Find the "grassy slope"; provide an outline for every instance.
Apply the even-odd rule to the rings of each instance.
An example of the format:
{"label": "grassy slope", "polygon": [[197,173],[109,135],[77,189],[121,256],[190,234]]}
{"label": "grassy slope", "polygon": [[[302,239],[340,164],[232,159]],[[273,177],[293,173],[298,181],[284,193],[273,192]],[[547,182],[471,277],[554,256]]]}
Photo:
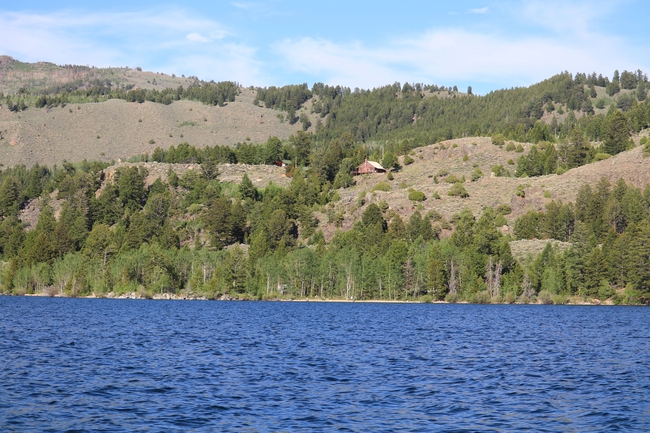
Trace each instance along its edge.
{"label": "grassy slope", "polygon": [[[650,183],[650,158],[644,158],[640,146],[634,149],[605,160],[567,171],[561,175],[551,175],[531,178],[491,177],[491,166],[501,164],[513,171],[515,166],[507,165],[509,159],[516,161],[521,154],[509,152],[492,145],[489,138],[478,137],[446,141],[442,143],[447,149],[442,150],[438,144],[416,149],[413,155],[415,162],[394,175],[394,181],[388,181],[384,174],[357,176],[357,186],[340,191],[341,200],[333,205],[339,210],[345,208],[347,217],[343,224],[343,229],[349,228],[358,220],[369,203],[384,201],[406,221],[418,206],[408,200],[408,187],[424,192],[428,199],[422,203],[422,214],[434,209],[447,219],[468,206],[477,216],[486,207],[508,204],[512,207],[512,213],[506,217],[509,223],[510,229],[504,228],[504,233],[510,231],[515,219],[530,210],[542,210],[550,200],[575,201],[579,189],[584,183],[595,184],[602,177],[606,177],[613,185],[620,177],[640,188]],[[463,174],[467,180],[464,186],[470,196],[464,199],[446,195],[451,187],[442,177],[436,185],[433,177],[443,168],[460,178]],[[326,236],[331,236],[336,229],[332,224],[327,224],[327,214],[323,213],[318,215]],[[392,188],[389,192],[379,191],[372,192],[373,187],[382,181],[388,182]],[[470,181],[475,163],[485,176],[475,182]],[[525,198],[517,197],[516,192],[519,185],[525,186]],[[366,191],[365,206],[358,207],[358,197]],[[432,196],[437,191],[441,198],[437,201]],[[524,148],[528,149],[531,144],[523,143]],[[464,154],[468,155],[468,161],[463,161]],[[551,197],[543,196],[547,190]]]}
{"label": "grassy slope", "polygon": [[[86,159],[110,161],[152,151],[159,146],[165,149],[185,141],[198,147],[219,144],[232,144],[245,141],[248,137],[253,142],[265,142],[270,135],[286,139],[302,126],[298,124],[281,123],[277,116],[278,111],[253,106],[254,93],[244,88],[235,101],[223,107],[214,107],[191,101],[177,101],[168,106],[147,102],[142,104],[130,103],[120,100],[110,100],[102,103],[70,104],[63,108],[39,109],[32,108],[20,113],[12,113],[5,109],[0,109],[0,129],[4,138],[0,142],[0,160],[6,167],[22,163],[30,166],[37,163],[52,165],[63,160],[76,161]],[[155,144],[148,143],[153,139]]]}

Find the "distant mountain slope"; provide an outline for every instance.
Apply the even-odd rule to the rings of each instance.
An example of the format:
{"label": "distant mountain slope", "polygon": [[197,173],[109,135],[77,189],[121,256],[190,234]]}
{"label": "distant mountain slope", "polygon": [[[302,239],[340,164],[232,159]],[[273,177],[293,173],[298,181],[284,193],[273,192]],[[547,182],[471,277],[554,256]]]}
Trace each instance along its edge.
{"label": "distant mountain slope", "polygon": [[31,63],[21,62],[9,56],[0,56],[0,92],[11,94],[18,92],[21,87],[33,92],[64,85],[68,83],[74,83],[80,87],[88,86],[96,80],[107,81],[116,86],[135,86],[145,89],[154,89],[175,88],[181,85],[186,86],[196,81],[196,77],[189,78],[172,76],[160,73],[151,72],[125,67],[97,68],[89,66],[73,65],[67,65],[61,66],[46,62]]}

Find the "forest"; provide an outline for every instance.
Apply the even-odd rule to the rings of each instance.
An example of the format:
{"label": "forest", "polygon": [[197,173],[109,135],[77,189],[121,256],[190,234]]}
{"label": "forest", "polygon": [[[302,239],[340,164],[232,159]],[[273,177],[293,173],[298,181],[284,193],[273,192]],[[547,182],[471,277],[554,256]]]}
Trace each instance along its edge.
{"label": "forest", "polygon": [[[38,292],[79,296],[134,292],[144,297],[167,293],[214,299],[225,295],[245,299],[305,298],[493,302],[567,303],[570,299],[610,299],[617,304],[647,303],[650,299],[650,187],[641,190],[620,180],[612,186],[605,180],[581,188],[575,203],[550,202],[543,212],[531,211],[514,221],[514,234],[504,235],[500,230],[511,210],[507,204],[486,208],[478,215],[467,208],[447,220],[437,211],[415,212],[405,221],[386,202],[368,203],[359,198],[362,217],[347,231],[339,230],[327,241],[314,213],[326,213],[329,222],[339,222],[349,215],[329,212],[327,205],[341,199],[338,190],[355,184],[351,171],[367,158],[383,161],[389,180],[407,162],[413,148],[448,138],[479,135],[491,136],[494,146],[514,146],[510,140],[535,142],[528,152],[521,151],[514,171],[502,170],[497,175],[528,177],[555,174],[616,155],[635,146],[632,135],[650,126],[650,106],[645,99],[645,74],[624,72],[610,81],[602,76],[564,73],[529,88],[497,91],[481,97],[435,86],[398,84],[368,91],[322,85],[259,89],[255,103],[297,114],[310,98],[312,110],[325,120],[312,132],[298,131],[286,141],[271,136],[266,143],[195,147],[187,143],[133,157],[131,162],[193,163],[200,168],[179,175],[172,170],[147,187],[147,168],[136,165],[120,166],[107,178],[108,162],[64,162],[61,166],[5,167],[0,173],[0,291],[19,295]],[[109,86],[36,97],[34,109],[56,103],[62,97],[121,98],[137,103],[146,100],[164,103],[186,98],[218,106],[234,99],[238,87],[233,83],[205,83],[201,86],[165,91],[110,90]],[[292,182],[285,188],[272,184],[256,189],[246,174],[238,184],[220,181],[219,163],[273,164],[279,160],[292,160],[285,170]],[[515,261],[509,243],[517,239],[549,239],[542,254]],[[602,113],[597,115],[591,102],[597,86],[614,95],[626,91]],[[40,213],[36,226],[28,230],[20,212],[37,199]],[[547,123],[542,117],[557,110],[568,113],[562,123]],[[35,95],[1,95],[5,102],[25,101]],[[650,154],[650,144],[645,136],[641,143]],[[629,106],[619,102],[627,94]],[[449,237],[440,233],[454,229]]]}

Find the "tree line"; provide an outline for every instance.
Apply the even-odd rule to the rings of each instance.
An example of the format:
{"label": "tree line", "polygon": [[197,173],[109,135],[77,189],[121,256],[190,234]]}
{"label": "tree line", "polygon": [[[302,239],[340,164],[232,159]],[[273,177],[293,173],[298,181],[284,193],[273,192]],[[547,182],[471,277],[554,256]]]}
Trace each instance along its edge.
{"label": "tree line", "polygon": [[[416,210],[406,221],[386,203],[364,195],[357,200],[363,216],[348,231],[337,231],[327,243],[314,212],[318,209],[331,223],[352,217],[336,206],[338,198],[332,183],[315,170],[294,170],[288,188],[271,184],[258,190],[246,175],[237,185],[219,181],[218,166],[206,159],[195,169],[178,176],[173,171],[146,187],[147,170],[141,166],[119,166],[109,178],[105,163],[66,164],[51,169],[43,166],[9,168],[0,172],[0,252],[2,259],[0,286],[5,293],[28,293],[41,290],[72,295],[138,292],[148,297],[156,293],[183,293],[212,298],[227,295],[259,299],[279,297],[313,297],[353,299],[497,302],[564,302],[570,296],[616,300],[625,303],[644,302],[650,295],[650,187],[642,192],[620,180],[613,188],[604,181],[593,187],[583,186],[575,204],[550,203],[545,212],[528,214],[515,221],[516,238],[545,238],[571,241],[571,247],[562,251],[550,244],[537,259],[514,260],[510,247],[511,237],[500,233],[510,207],[487,208],[478,216],[467,209],[447,220],[434,210],[423,215]],[[40,215],[34,228],[27,231],[18,214],[29,200],[40,196]],[[440,240],[441,231],[453,229],[453,235]],[[345,143],[337,143],[342,154],[346,156]],[[360,151],[351,147],[348,159]],[[56,190],[55,203],[47,197]]]}
{"label": "tree line", "polygon": [[620,178],[613,187],[606,179],[602,179],[593,187],[587,184],[581,187],[575,203],[550,202],[542,212],[531,211],[515,221],[514,232],[517,239],[553,239],[570,242],[571,246],[563,252],[549,246],[533,263],[535,272],[531,273],[531,281],[536,290],[547,290],[551,293],[578,293],[603,299],[614,295],[614,288],[627,287],[631,290],[638,290],[646,296],[650,288],[650,185],[643,190],[627,184]]}

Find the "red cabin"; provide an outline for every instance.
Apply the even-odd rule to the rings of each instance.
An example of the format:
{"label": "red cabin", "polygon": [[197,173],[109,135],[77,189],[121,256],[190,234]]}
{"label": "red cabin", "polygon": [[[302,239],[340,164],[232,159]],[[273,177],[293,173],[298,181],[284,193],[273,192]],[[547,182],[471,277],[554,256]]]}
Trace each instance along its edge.
{"label": "red cabin", "polygon": [[374,161],[370,161],[366,159],[356,170],[356,174],[360,174],[381,173],[385,173],[386,171],[380,163]]}

